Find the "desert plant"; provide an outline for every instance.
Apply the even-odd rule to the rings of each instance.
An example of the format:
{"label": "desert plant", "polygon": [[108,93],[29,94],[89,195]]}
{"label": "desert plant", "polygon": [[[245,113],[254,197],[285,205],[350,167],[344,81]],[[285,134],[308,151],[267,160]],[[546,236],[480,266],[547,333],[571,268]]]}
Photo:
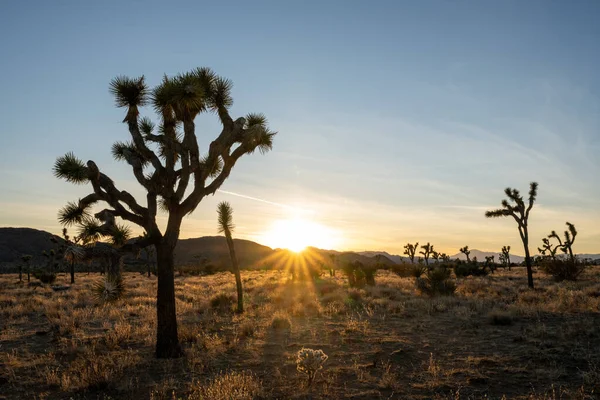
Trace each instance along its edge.
{"label": "desert plant", "polygon": [[470,253],[471,253],[468,246],[464,246],[464,247],[459,249],[460,252],[466,255],[467,262],[470,262]]}
{"label": "desert plant", "polygon": [[84,258],[85,254],[84,249],[77,243],[81,240],[76,236],[72,241],[68,234],[67,229],[63,227],[63,238],[65,241],[65,245],[63,258],[69,263],[70,269],[71,284],[75,284],[75,263],[80,261]]}
{"label": "desert plant", "polygon": [[363,287],[366,285],[375,285],[375,280],[376,268],[372,266],[367,266],[357,260],[353,262],[348,262],[343,265],[343,271],[347,277],[348,281],[350,287]]}
{"label": "desert plant", "polygon": [[21,271],[22,265],[24,265],[27,273],[27,281],[30,282],[30,268],[31,270],[30,264],[32,257],[31,255],[22,255],[21,258],[22,263],[20,267],[19,276],[19,280],[22,281],[21,275]]}
{"label": "desert plant", "polygon": [[[147,238],[140,238],[122,248],[123,252],[155,245],[157,254],[158,283],[157,294],[156,356],[160,358],[178,357],[183,353],[178,339],[174,281],[174,250],[177,243],[183,218],[193,212],[205,197],[216,192],[228,177],[239,158],[256,150],[265,153],[271,149],[275,132],[268,129],[266,117],[261,114],[248,114],[245,118],[232,119],[229,110],[233,102],[231,95],[232,83],[207,68],[199,68],[190,72],[171,77],[165,76],[160,84],[151,90],[143,78],[116,77],[110,84],[110,90],[116,100],[116,106],[128,109],[123,122],[127,124],[132,141],[115,143],[112,148],[113,158],[125,161],[131,166],[134,176],[146,191],[146,206],[142,206],[130,193],[117,189],[114,181],[100,171],[96,163],[90,160],[85,164],[72,153],[58,158],[54,166],[54,173],[58,177],[75,184],[91,183],[94,192],[76,202],[68,203],[60,212],[61,222],[66,226],[91,220],[90,207],[99,201],[108,204],[109,208],[95,214],[94,218],[102,223],[98,232],[107,237],[114,236],[117,218],[141,226],[148,234]],[[205,156],[201,155],[195,131],[195,118],[202,113],[211,111],[218,115],[223,130],[211,143]],[[160,122],[158,132],[150,118],[140,118],[139,107],[152,103]],[[166,227],[162,233],[156,219],[158,208],[168,213]],[[191,182],[194,189],[187,190]],[[177,132],[181,126],[184,132]]]}
{"label": "desert plant", "polygon": [[[551,235],[556,233],[553,230],[551,234],[548,238],[543,238],[542,241],[542,247],[538,247],[538,251],[541,255],[545,257],[549,257],[550,259],[555,260],[556,258],[556,254],[560,246],[560,243],[558,244],[553,245],[549,239],[553,237]],[[560,242],[560,237],[559,240]]]}
{"label": "desert plant", "polygon": [[572,246],[574,242],[577,232],[574,225],[567,221],[566,223],[568,230],[564,232],[564,243],[555,231],[552,231],[548,238],[555,238],[559,243],[559,247],[563,253],[568,254],[571,261],[575,261],[575,257],[573,253]]}
{"label": "desert plant", "polygon": [[528,286],[533,289],[534,285],[533,278],[532,261],[529,250],[528,218],[537,196],[538,182],[531,182],[530,185],[528,204],[526,204],[518,189],[505,188],[505,194],[514,205],[509,204],[509,200],[501,200],[502,208],[485,212],[485,217],[490,218],[512,216],[518,224],[518,229],[525,251],[525,261],[527,269],[528,281]]}
{"label": "desert plant", "polygon": [[426,244],[421,246],[422,249],[424,249],[418,253],[421,254],[422,254],[426,265],[428,266],[428,262],[429,258],[434,251],[433,248],[433,244],[432,246],[429,242]]}
{"label": "desert plant", "polygon": [[412,264],[413,262],[414,264],[414,260],[416,252],[418,248],[419,243],[417,241],[415,244],[407,243],[404,247],[404,254],[408,256],[410,259]]}
{"label": "desert plant", "polygon": [[124,294],[125,290],[125,286],[122,278],[109,275],[106,276],[93,284],[92,290],[93,296],[98,303],[106,303],[115,301],[121,298]]}
{"label": "desert plant", "polygon": [[587,266],[586,262],[576,259],[578,258],[560,259],[561,258],[549,259],[550,258],[541,260],[540,265],[540,269],[545,273],[552,276],[555,281],[565,281],[563,280],[573,281],[577,280],[580,275],[584,272]]}
{"label": "desert plant", "polygon": [[488,269],[490,272],[494,273],[494,272],[496,268],[495,260],[495,256],[493,255],[491,256],[485,256],[485,262],[484,267]]}
{"label": "desert plant", "polygon": [[221,311],[229,310],[231,311],[234,302],[234,298],[230,295],[225,293],[219,293],[210,299],[210,304],[211,308],[216,309],[223,310]]}
{"label": "desert plant", "polygon": [[470,276],[485,276],[489,273],[485,266],[480,266],[476,261],[466,262],[461,261],[456,263],[454,267],[454,271],[457,278],[460,278]]}
{"label": "desert plant", "polygon": [[451,270],[443,267],[436,267],[426,272],[425,277],[416,279],[416,286],[418,291],[431,297],[439,295],[451,295],[455,293],[456,289],[456,283],[451,277]]}
{"label": "desert plant", "polygon": [[303,348],[298,351],[296,360],[297,370],[302,373],[306,375],[308,379],[308,386],[311,386],[318,371],[322,369],[324,364],[328,357],[322,350],[315,350],[308,348]]}
{"label": "desert plant", "polygon": [[191,392],[187,399],[192,400],[251,400],[259,398],[263,389],[261,381],[251,372],[243,371],[241,372],[232,371],[228,372],[222,372],[210,380],[204,385],[196,383],[192,385]]}
{"label": "desert plant", "polygon": [[415,278],[419,278],[424,274],[427,269],[425,266],[418,264],[414,264],[410,269],[410,275]]}
{"label": "desert plant", "polygon": [[53,284],[56,279],[56,272],[45,269],[35,269],[32,274],[33,276],[41,282],[47,284]]}
{"label": "desert plant", "polygon": [[218,219],[218,233],[224,233],[226,238],[232,265],[232,269],[235,276],[237,292],[237,313],[243,313],[243,290],[240,270],[232,237],[232,233],[235,226],[233,225],[232,216],[233,210],[228,202],[222,202],[217,205]]}
{"label": "desert plant", "polygon": [[503,246],[501,250],[500,258],[500,262],[506,267],[504,268],[508,267],[509,272],[511,270],[510,253],[511,246]]}

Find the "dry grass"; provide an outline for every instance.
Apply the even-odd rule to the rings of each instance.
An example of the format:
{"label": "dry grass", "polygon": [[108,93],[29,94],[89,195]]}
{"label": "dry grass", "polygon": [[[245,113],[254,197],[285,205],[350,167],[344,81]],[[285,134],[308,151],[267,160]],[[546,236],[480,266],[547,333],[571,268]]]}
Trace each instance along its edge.
{"label": "dry grass", "polygon": [[[246,311],[242,316],[231,312],[235,298],[235,283],[232,274],[224,273],[206,277],[176,277],[176,296],[181,339],[187,356],[177,360],[157,360],[153,358],[156,280],[132,273],[125,276],[126,294],[122,300],[104,306],[93,301],[92,287],[98,275],[78,275],[77,284],[65,292],[17,283],[16,275],[0,275],[0,398],[13,399],[250,399],[254,398],[469,399],[594,399],[600,392],[600,268],[595,267],[586,272],[578,282],[556,282],[542,274],[536,274],[536,291],[526,289],[525,270],[499,271],[491,276],[460,278],[455,296],[430,298],[417,294],[413,279],[379,270],[376,286],[350,290],[344,277],[326,277],[316,282],[289,282],[289,277],[279,272],[244,272]],[[295,355],[303,347],[323,349],[330,359],[310,387],[296,369]],[[67,276],[58,276],[57,283],[67,282]]]}

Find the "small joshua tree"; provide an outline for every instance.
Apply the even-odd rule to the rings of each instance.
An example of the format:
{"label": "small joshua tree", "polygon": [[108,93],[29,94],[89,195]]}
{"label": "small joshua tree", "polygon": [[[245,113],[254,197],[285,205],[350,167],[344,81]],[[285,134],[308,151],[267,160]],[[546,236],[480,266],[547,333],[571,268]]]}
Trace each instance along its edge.
{"label": "small joshua tree", "polygon": [[440,263],[439,262],[441,255],[436,251],[432,251],[431,257],[436,263]]}
{"label": "small joshua tree", "polygon": [[575,261],[575,257],[572,248],[573,243],[574,243],[577,232],[574,225],[567,221],[566,223],[568,230],[564,232],[564,243],[555,231],[552,231],[548,237],[557,239],[559,243],[559,248],[566,254],[568,254],[571,261]]}
{"label": "small joshua tree", "polygon": [[308,386],[311,386],[318,371],[322,369],[324,364],[328,357],[322,350],[315,350],[308,348],[302,348],[297,354],[296,362],[298,371],[306,375],[308,379]]}
{"label": "small joshua tree", "polygon": [[408,256],[412,263],[414,264],[415,255],[418,248],[419,243],[417,241],[415,244],[407,243],[404,247],[404,254]]}
{"label": "small joshua tree", "polygon": [[224,233],[226,238],[232,264],[232,270],[235,275],[237,291],[237,299],[238,303],[237,308],[238,313],[243,313],[243,290],[241,276],[238,262],[232,237],[232,233],[234,229],[232,218],[233,209],[228,202],[220,202],[217,207],[218,217],[218,233]]}
{"label": "small joshua tree", "polygon": [[[489,218],[512,216],[518,224],[518,229],[525,251],[525,260],[527,269],[528,281],[528,286],[533,289],[534,285],[533,278],[532,261],[529,250],[528,219],[537,196],[538,182],[531,182],[530,185],[528,203],[526,204],[520,192],[516,189],[506,188],[505,193],[509,200],[502,200],[502,208],[494,210],[486,211],[485,216]],[[510,201],[515,204],[510,204],[509,201]]]}
{"label": "small joshua tree", "polygon": [[430,255],[434,252],[433,248],[433,244],[432,246],[429,242],[426,244],[421,246],[422,249],[424,249],[418,253],[422,255],[423,255],[424,260],[427,267],[429,265],[428,262]]}
{"label": "small joshua tree", "polygon": [[[148,236],[122,247],[122,253],[130,249],[135,252],[154,244],[157,254],[157,290],[156,357],[161,358],[179,357],[183,354],[178,337],[174,276],[174,252],[179,236],[183,218],[192,213],[206,196],[214,194],[223,184],[240,158],[257,150],[263,153],[271,150],[275,133],[268,128],[266,117],[261,114],[249,114],[245,117],[234,119],[229,112],[233,103],[231,81],[218,76],[208,68],[200,68],[172,77],[165,76],[160,84],[151,90],[147,85],[143,76],[138,78],[117,77],[110,84],[110,91],[114,95],[117,107],[126,108],[125,122],[132,141],[116,142],[112,148],[113,158],[129,163],[136,179],[146,192],[145,205],[134,198],[129,192],[118,189],[115,183],[91,160],[85,163],[70,152],[57,159],[53,170],[57,177],[76,184],[91,184],[93,192],[75,202],[68,203],[61,211],[62,225],[67,225],[95,220],[100,222],[99,232],[104,236],[114,236],[118,218],[144,228]],[[202,113],[215,113],[223,128],[203,154],[198,144],[195,126],[195,119]],[[148,104],[153,105],[159,124],[158,130],[149,118],[140,118],[140,108]],[[157,220],[157,213],[160,209],[167,214],[165,228],[160,230]],[[90,209],[96,203],[104,203],[109,207],[91,217]]]}
{"label": "small joshua tree", "polygon": [[555,235],[558,239],[560,243],[560,238],[558,237],[554,231],[552,231],[548,238],[543,238],[542,241],[543,242],[542,247],[538,247],[538,252],[543,256],[550,257],[554,262],[556,259],[556,254],[558,250],[558,249],[561,245],[561,243],[555,245],[551,244],[549,239],[553,237],[552,235]]}
{"label": "small joshua tree", "polygon": [[491,256],[485,256],[485,267],[486,267],[493,273],[495,269],[495,256],[493,255]]}
{"label": "small joshua tree", "polygon": [[460,252],[464,254],[465,254],[466,258],[467,258],[467,262],[470,262],[470,253],[471,253],[468,247],[469,246],[464,246],[464,247],[459,249]]}
{"label": "small joshua tree", "polygon": [[501,257],[502,261],[501,262],[506,266],[508,266],[509,271],[511,270],[510,261],[510,252],[511,246],[503,246],[501,250]]}
{"label": "small joshua tree", "polygon": [[85,255],[84,249],[77,244],[81,240],[77,237],[75,237],[72,242],[67,232],[67,228],[63,228],[63,238],[66,244],[63,257],[69,263],[70,269],[71,284],[75,284],[75,264],[83,259]]}
{"label": "small joshua tree", "polygon": [[[21,257],[22,265],[24,265],[27,273],[27,281],[30,282],[30,264],[32,257],[31,255],[22,255]],[[21,269],[22,267],[20,266],[19,277],[20,282],[21,280]]]}

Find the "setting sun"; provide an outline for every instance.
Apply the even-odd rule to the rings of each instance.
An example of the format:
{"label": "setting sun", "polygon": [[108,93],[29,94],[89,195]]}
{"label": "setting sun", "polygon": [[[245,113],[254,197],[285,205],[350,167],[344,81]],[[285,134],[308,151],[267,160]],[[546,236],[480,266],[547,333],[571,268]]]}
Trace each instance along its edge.
{"label": "setting sun", "polygon": [[317,223],[299,218],[278,220],[273,223],[270,229],[263,237],[263,243],[274,248],[285,248],[295,252],[299,252],[310,246],[326,249],[331,249],[339,244],[339,238],[335,231]]}

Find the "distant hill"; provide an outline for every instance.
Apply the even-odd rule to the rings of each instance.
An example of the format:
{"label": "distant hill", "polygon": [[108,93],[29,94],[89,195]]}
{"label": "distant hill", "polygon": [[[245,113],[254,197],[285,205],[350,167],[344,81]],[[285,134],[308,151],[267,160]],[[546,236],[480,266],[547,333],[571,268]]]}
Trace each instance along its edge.
{"label": "distant hill", "polygon": [[358,253],[367,257],[370,257],[383,256],[397,264],[399,264],[403,262],[407,262],[410,260],[406,257],[405,257],[398,255],[392,255],[387,252],[383,251],[363,251]]}
{"label": "distant hill", "polygon": [[14,263],[20,261],[22,255],[33,255],[31,263],[33,265],[46,261],[42,255],[42,251],[48,251],[57,247],[56,243],[52,243],[51,238],[53,237],[60,241],[64,240],[63,239],[48,232],[29,228],[7,228],[0,228],[0,264]]}
{"label": "distant hill", "polygon": [[[62,242],[62,238],[44,231],[28,228],[0,228],[0,266],[13,266],[20,261],[21,255],[28,254],[33,256],[32,265],[40,264],[45,262],[42,252],[58,247],[49,240],[53,237]],[[175,266],[180,267],[199,268],[212,267],[218,270],[228,268],[230,264],[229,254],[225,237],[219,236],[208,236],[197,238],[179,240],[175,250]],[[339,267],[347,262],[359,261],[367,265],[393,265],[407,260],[407,258],[382,251],[344,252],[321,249],[310,247],[305,252],[307,258],[328,266],[333,260]],[[234,239],[238,259],[242,268],[256,269],[275,266],[283,260],[295,255],[288,250],[282,249],[274,249],[248,240]],[[498,261],[498,253],[480,251],[473,249],[470,254],[471,258],[476,257],[480,261],[485,261],[485,256],[494,255]],[[582,254],[578,257],[596,260],[600,259],[600,254]],[[511,262],[520,263],[525,259],[521,256],[511,255]],[[462,253],[457,253],[450,258],[466,259]],[[134,264],[141,261],[130,257],[128,263]],[[142,251],[141,260],[147,258],[146,253]]]}

